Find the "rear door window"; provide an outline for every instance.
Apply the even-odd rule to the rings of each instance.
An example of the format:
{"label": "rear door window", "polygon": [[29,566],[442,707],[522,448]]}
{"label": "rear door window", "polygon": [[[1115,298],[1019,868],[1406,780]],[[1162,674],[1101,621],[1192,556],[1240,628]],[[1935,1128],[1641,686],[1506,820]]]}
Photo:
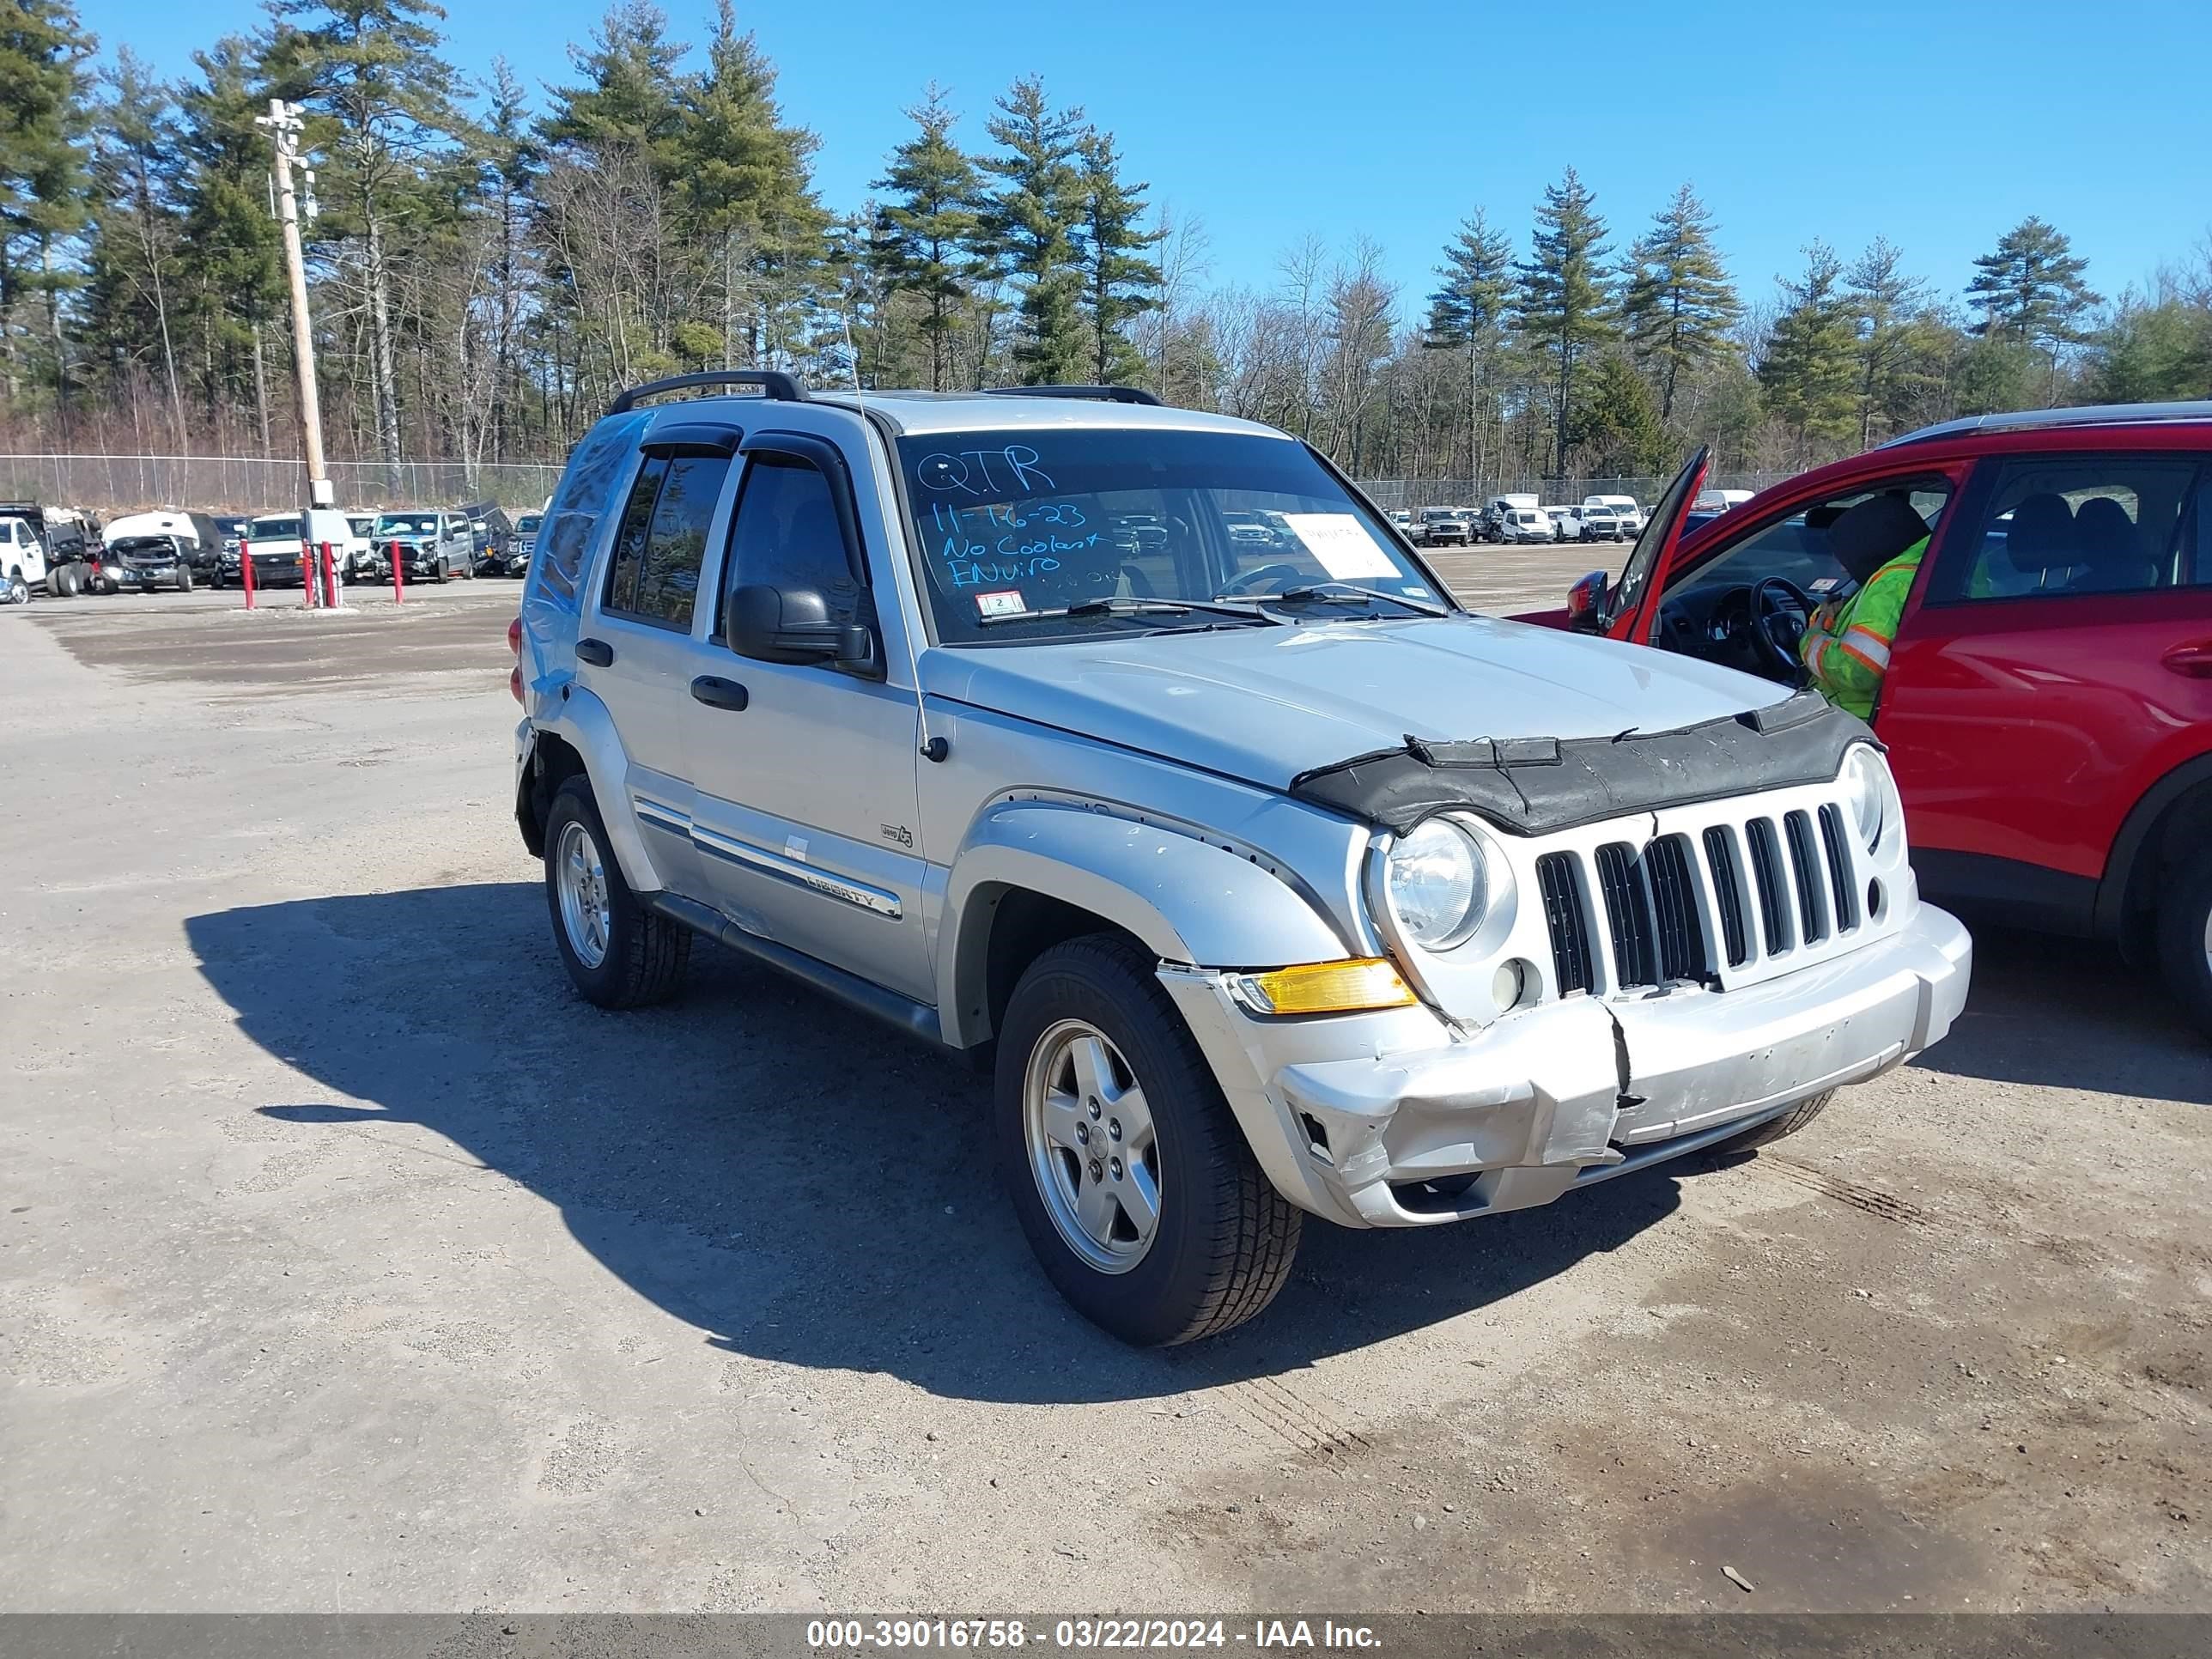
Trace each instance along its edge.
{"label": "rear door window", "polygon": [[1953,562],[1936,597],[1945,600],[2028,599],[2145,592],[2202,584],[2208,579],[2202,550],[2201,458],[2115,454],[2022,456],[1996,464],[1996,474],[1969,558]]}
{"label": "rear door window", "polygon": [[695,614],[696,593],[708,532],[731,463],[726,457],[680,454],[649,456],[641,469],[616,535],[603,610],[676,631],[689,631]]}

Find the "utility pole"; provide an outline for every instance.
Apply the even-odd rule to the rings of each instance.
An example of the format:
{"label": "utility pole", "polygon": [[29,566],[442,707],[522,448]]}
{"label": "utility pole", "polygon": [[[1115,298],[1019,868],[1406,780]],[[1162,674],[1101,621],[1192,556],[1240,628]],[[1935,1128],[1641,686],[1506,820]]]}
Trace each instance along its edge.
{"label": "utility pole", "polygon": [[303,124],[300,106],[271,98],[267,116],[255,117],[256,124],[270,130],[276,157],[273,177],[289,276],[305,465],[308,477],[309,507],[332,507],[335,496],[325,460],[311,319],[294,177],[295,167],[303,173],[307,188],[306,210],[311,218],[317,211],[313,192],[314,173],[307,167],[299,146]]}

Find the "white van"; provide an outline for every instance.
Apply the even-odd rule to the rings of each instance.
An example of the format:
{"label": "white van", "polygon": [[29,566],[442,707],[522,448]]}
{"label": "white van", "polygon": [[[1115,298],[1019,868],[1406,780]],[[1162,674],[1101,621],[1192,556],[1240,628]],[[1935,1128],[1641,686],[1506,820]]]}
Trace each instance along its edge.
{"label": "white van", "polygon": [[1630,538],[1640,534],[1645,522],[1644,511],[1632,496],[1594,495],[1584,497],[1583,506],[1610,507]]}
{"label": "white van", "polygon": [[1557,537],[1552,520],[1544,511],[1539,496],[1532,494],[1517,494],[1493,497],[1485,508],[1485,528],[1491,540],[1510,544],[1556,541]]}
{"label": "white van", "polygon": [[16,515],[0,516],[0,603],[27,604],[33,590],[42,587],[47,578],[47,565],[43,543],[28,521]]}
{"label": "white van", "polygon": [[[329,543],[341,581],[368,547],[368,538],[357,532],[346,514],[333,507],[308,508],[305,536],[299,511],[261,515],[252,520],[243,538],[243,556],[253,559],[253,578],[257,586],[302,584],[303,541],[317,546]],[[215,585],[241,580],[238,561],[226,553]]]}

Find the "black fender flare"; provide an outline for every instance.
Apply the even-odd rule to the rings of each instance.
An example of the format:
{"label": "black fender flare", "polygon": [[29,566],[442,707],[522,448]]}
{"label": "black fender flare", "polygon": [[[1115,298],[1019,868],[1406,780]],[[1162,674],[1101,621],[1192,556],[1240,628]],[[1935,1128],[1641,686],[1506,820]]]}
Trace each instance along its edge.
{"label": "black fender flare", "polygon": [[2191,758],[2172,769],[2150,787],[2130,811],[2116,837],[2094,899],[2094,927],[2100,937],[2124,940],[2130,896],[2142,858],[2152,835],[2171,807],[2196,789],[2212,789],[2212,752]]}

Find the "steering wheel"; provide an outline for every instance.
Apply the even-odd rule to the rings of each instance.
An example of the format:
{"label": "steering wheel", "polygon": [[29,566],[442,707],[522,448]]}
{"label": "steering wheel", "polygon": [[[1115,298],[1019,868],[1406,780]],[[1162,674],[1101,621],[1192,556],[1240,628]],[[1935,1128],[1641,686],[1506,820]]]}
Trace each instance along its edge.
{"label": "steering wheel", "polygon": [[[1755,584],[1749,595],[1750,636],[1755,653],[1784,677],[1795,679],[1802,670],[1796,650],[1806,625],[1817,606],[1809,593],[1788,579],[1771,576]],[[1784,598],[1795,609],[1795,615],[1779,601]]]}
{"label": "steering wheel", "polygon": [[1231,580],[1221,591],[1223,598],[1242,595],[1267,578],[1303,580],[1304,574],[1297,566],[1288,562],[1278,562],[1262,565],[1241,574]]}

